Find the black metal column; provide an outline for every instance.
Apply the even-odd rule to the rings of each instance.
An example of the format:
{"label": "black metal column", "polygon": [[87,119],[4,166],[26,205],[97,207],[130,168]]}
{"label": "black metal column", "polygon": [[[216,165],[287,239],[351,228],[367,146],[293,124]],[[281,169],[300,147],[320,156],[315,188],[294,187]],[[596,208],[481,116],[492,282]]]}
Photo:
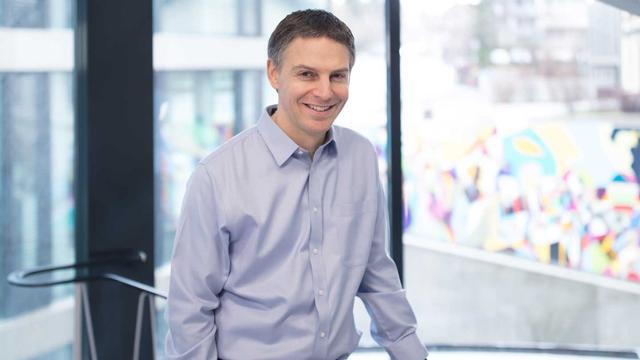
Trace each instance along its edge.
{"label": "black metal column", "polygon": [[[129,248],[143,251],[149,256],[145,264],[115,271],[152,286],[154,278],[153,244],[154,240],[153,119],[152,0],[117,0],[101,1],[77,0],[76,57],[76,102],[77,176],[76,191],[77,201],[76,248],[78,261],[86,260],[101,252]],[[89,283],[89,295],[98,359],[126,359],[132,357],[138,295],[136,291],[111,282]],[[148,359],[153,356],[148,315],[144,327],[140,358]],[[83,350],[83,359],[90,355]]]}
{"label": "black metal column", "polygon": [[386,40],[387,68],[387,126],[388,152],[387,156],[388,162],[388,202],[390,218],[390,253],[397,266],[401,281],[403,281],[403,202],[402,187],[403,183],[401,161],[401,120],[400,57],[399,53],[400,45],[400,7],[399,0],[386,0],[385,5]]}

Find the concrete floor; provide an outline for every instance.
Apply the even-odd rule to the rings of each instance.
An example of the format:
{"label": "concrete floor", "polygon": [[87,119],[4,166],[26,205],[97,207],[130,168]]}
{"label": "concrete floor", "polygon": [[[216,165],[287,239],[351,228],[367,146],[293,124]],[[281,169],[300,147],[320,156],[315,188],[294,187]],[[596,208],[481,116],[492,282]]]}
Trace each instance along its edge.
{"label": "concrete floor", "polygon": [[[431,360],[583,360],[587,359],[598,360],[615,360],[629,357],[610,357],[579,355],[569,355],[547,354],[542,353],[538,354],[509,352],[498,352],[454,351],[438,352],[432,351],[428,359]],[[348,360],[389,360],[389,356],[385,353],[377,351],[375,352],[359,352],[350,356]]]}

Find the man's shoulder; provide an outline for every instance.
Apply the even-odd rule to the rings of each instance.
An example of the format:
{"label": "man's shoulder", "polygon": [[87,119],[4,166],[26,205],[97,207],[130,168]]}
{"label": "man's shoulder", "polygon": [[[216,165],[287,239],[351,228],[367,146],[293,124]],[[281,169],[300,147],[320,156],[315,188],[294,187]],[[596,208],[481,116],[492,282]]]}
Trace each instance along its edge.
{"label": "man's shoulder", "polygon": [[246,152],[247,150],[246,146],[247,142],[252,142],[258,134],[256,126],[252,126],[229,139],[222,144],[201,160],[199,163],[208,168],[222,165],[228,161],[234,161],[239,152]]}
{"label": "man's shoulder", "polygon": [[375,152],[374,146],[370,140],[363,135],[350,128],[334,125],[333,127],[334,129],[336,141],[340,148],[344,147],[351,151],[370,151]]}

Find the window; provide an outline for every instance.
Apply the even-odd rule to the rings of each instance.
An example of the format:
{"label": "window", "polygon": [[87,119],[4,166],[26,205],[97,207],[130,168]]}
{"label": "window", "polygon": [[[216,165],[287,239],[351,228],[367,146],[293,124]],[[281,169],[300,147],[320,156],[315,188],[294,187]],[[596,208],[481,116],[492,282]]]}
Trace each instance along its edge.
{"label": "window", "polygon": [[72,1],[6,1],[0,2],[0,75],[0,201],[1,206],[0,262],[0,347],[7,358],[25,358],[40,357],[48,359],[67,358],[71,356],[71,344],[73,337],[73,301],[71,285],[46,288],[21,288],[10,286],[5,280],[11,271],[38,266],[74,262],[74,166],[73,49]]}
{"label": "window", "polygon": [[637,17],[595,1],[540,1],[533,3],[488,0],[480,1],[451,1],[439,5],[402,1],[402,50],[404,195],[406,200],[405,247],[406,288],[419,318],[421,338],[429,343],[470,344],[577,344],[631,348],[638,346],[638,327],[631,314],[637,314],[640,274],[638,163],[639,109],[638,70],[640,66]]}

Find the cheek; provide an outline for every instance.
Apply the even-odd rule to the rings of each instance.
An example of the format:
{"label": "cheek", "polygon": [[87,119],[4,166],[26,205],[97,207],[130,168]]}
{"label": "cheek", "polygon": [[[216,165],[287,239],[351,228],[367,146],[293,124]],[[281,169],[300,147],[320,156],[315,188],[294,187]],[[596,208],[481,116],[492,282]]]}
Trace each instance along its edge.
{"label": "cheek", "polygon": [[336,86],[333,91],[335,95],[344,101],[346,101],[348,99],[349,95],[349,89],[348,85],[338,85],[340,86]]}
{"label": "cheek", "polygon": [[297,85],[299,86],[291,86],[286,90],[288,90],[287,94],[290,101],[296,102],[303,98],[309,91],[306,87],[302,85]]}

